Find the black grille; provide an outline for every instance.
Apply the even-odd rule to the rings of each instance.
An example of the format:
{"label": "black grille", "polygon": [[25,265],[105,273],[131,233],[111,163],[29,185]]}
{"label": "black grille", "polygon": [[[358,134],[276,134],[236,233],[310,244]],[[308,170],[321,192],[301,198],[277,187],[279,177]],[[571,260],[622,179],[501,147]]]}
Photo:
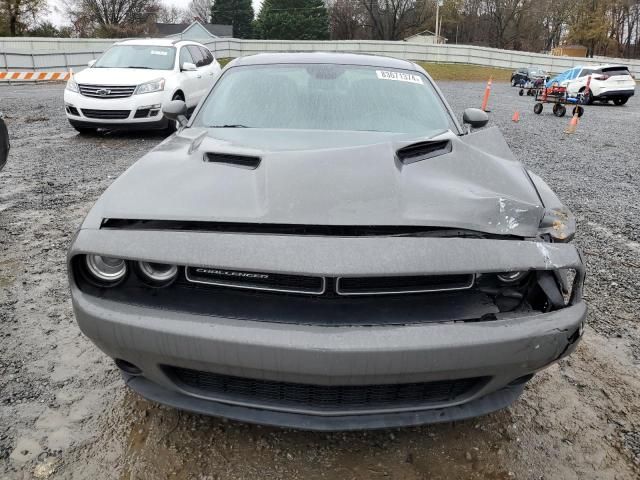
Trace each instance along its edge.
{"label": "black grille", "polygon": [[440,291],[459,290],[469,288],[473,285],[474,277],[472,274],[463,274],[459,275],[437,275],[405,276],[371,277],[349,277],[339,278],[337,281],[336,291],[342,295],[390,294],[397,293],[411,293]]}
{"label": "black grille", "polygon": [[170,377],[182,387],[195,393],[217,397],[221,399],[233,400],[256,404],[330,411],[343,409],[353,410],[426,406],[454,401],[477,388],[486,381],[485,377],[417,383],[336,386],[328,386],[260,380],[223,375],[176,367],[164,367]]}
{"label": "black grille", "polygon": [[189,282],[257,290],[266,290],[295,293],[322,294],[325,289],[325,280],[321,277],[243,271],[218,268],[186,267],[186,277]]}
{"label": "black grille", "polygon": [[101,119],[128,119],[131,110],[105,110],[85,109],[81,109],[84,116],[88,118]]}
{"label": "black grille", "polygon": [[134,117],[135,118],[145,118],[149,116],[150,109],[146,108],[147,109],[139,109],[135,112]]}
{"label": "black grille", "polygon": [[94,98],[126,98],[131,96],[135,90],[137,86],[95,85],[79,84],[78,87],[82,95]]}

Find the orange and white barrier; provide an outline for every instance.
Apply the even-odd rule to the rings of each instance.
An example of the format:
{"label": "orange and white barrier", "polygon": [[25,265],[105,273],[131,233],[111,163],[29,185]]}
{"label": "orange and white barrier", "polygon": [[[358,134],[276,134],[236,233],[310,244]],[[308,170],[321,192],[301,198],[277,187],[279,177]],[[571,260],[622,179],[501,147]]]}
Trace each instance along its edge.
{"label": "orange and white barrier", "polygon": [[0,72],[0,81],[64,81],[68,80],[73,76],[73,72],[71,70],[67,72]]}

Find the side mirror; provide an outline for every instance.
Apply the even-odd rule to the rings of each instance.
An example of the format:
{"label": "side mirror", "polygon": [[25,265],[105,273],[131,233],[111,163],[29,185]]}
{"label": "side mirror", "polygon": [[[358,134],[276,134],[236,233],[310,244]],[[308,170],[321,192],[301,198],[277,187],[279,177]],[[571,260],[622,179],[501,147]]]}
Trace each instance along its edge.
{"label": "side mirror", "polygon": [[180,100],[172,100],[163,106],[162,111],[165,117],[171,120],[178,121],[181,126],[185,126],[188,122],[186,115],[187,111],[187,107],[184,101]]}
{"label": "side mirror", "polygon": [[468,124],[473,128],[481,128],[486,126],[489,120],[487,113],[480,109],[473,108],[469,108],[464,111],[463,116],[463,120],[464,124]]}
{"label": "side mirror", "polygon": [[184,71],[196,71],[197,69],[196,65],[192,63],[188,62],[183,62],[181,70]]}
{"label": "side mirror", "polygon": [[89,68],[93,67],[96,62],[96,60],[90,60],[87,65],[88,65]]}

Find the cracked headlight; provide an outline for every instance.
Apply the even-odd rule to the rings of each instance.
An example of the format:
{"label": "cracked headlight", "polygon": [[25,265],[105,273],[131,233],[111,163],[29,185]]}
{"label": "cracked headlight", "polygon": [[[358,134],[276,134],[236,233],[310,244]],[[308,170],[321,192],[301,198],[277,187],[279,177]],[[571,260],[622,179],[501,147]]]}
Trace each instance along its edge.
{"label": "cracked headlight", "polygon": [[136,90],[134,94],[142,94],[155,92],[164,90],[165,80],[166,79],[162,78],[158,79],[139,85]]}
{"label": "cracked headlight", "polygon": [[77,92],[79,91],[77,83],[72,79],[73,78],[69,79],[66,85],[66,89],[73,92]]}

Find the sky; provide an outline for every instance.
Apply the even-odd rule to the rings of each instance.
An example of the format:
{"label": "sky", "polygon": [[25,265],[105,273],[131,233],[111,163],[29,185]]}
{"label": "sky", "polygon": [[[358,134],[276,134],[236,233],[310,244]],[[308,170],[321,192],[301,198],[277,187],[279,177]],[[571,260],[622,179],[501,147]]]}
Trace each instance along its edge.
{"label": "sky", "polygon": [[[67,23],[65,18],[63,4],[63,0],[48,0],[50,14],[48,19],[55,25],[59,27],[64,25]],[[189,3],[189,0],[161,0],[162,3],[169,6],[174,5],[180,8],[186,8]],[[257,13],[263,0],[252,0],[254,11]]]}

